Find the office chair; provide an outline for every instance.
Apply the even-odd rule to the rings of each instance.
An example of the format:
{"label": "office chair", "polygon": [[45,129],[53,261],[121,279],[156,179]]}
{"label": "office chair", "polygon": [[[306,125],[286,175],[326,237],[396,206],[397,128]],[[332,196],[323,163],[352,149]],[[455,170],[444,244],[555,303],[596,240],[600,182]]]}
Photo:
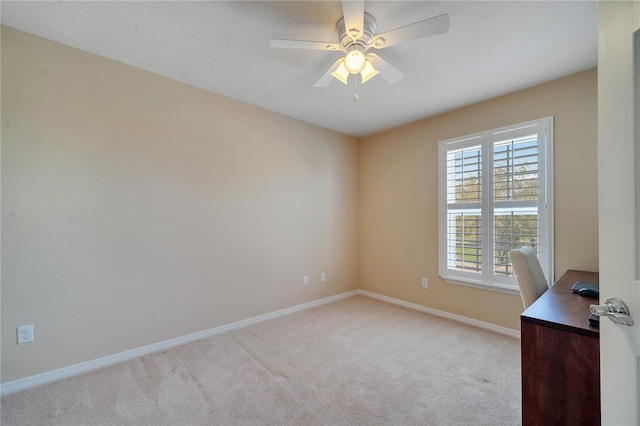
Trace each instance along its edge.
{"label": "office chair", "polygon": [[534,249],[530,247],[521,247],[523,248],[513,250],[509,253],[512,266],[514,270],[519,288],[522,301],[525,309],[529,307],[534,302],[548,289],[548,285]]}

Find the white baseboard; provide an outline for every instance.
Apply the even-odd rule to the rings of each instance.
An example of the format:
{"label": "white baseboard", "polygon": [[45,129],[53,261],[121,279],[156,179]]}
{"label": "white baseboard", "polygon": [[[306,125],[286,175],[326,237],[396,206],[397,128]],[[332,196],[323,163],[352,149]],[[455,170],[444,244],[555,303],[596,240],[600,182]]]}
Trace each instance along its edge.
{"label": "white baseboard", "polygon": [[516,330],[481,321],[466,317],[412,303],[386,296],[364,290],[356,290],[357,294],[363,295],[387,302],[423,312],[437,316],[446,318],[495,332],[520,339],[520,332]]}
{"label": "white baseboard", "polygon": [[354,290],[348,292],[291,307],[187,335],[89,361],[50,371],[20,379],[0,385],[0,396],[23,390],[36,386],[71,377],[121,362],[158,352],[177,346],[199,340],[219,334],[318,306],[358,294],[363,295],[401,306],[464,323],[513,337],[520,338],[519,331],[430,308],[363,290]]}
{"label": "white baseboard", "polygon": [[23,390],[39,385],[75,376],[87,372],[128,360],[158,352],[177,346],[199,340],[219,334],[265,321],[289,314],[308,309],[358,294],[358,289],[348,292],[332,296],[243,320],[153,344],[100,358],[35,375],[13,381],[0,385],[0,396]]}

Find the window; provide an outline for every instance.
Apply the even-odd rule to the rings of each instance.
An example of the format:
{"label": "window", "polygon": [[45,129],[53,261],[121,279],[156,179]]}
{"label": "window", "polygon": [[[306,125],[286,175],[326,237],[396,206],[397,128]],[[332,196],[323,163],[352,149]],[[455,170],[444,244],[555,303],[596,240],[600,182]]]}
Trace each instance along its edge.
{"label": "window", "polygon": [[509,251],[524,246],[531,246],[536,250],[547,281],[553,277],[553,153],[552,149],[553,117],[542,119],[439,142],[439,238],[440,276],[448,282],[485,288],[511,293],[518,293],[517,283],[509,259]]}

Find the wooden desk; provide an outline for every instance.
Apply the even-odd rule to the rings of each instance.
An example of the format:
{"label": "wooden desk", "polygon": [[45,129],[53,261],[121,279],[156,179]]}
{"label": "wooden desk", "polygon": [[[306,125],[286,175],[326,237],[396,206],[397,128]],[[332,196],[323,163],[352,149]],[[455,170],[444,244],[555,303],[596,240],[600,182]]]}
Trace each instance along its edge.
{"label": "wooden desk", "polygon": [[521,315],[522,402],[523,406],[523,425],[600,425],[600,386],[599,329],[588,322],[590,312],[589,305],[598,303],[597,299],[584,297],[571,292],[571,287],[576,281],[599,282],[599,273],[569,270],[548,290]]}

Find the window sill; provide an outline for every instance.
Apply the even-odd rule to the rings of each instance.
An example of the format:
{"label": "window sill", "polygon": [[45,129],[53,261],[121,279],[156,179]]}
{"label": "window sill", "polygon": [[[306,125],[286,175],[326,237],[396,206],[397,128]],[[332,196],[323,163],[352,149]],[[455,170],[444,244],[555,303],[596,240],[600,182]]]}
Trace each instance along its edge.
{"label": "window sill", "polygon": [[497,283],[487,283],[476,281],[460,279],[461,278],[442,277],[445,282],[452,284],[487,290],[515,295],[520,295],[520,292],[518,288],[509,285]]}

